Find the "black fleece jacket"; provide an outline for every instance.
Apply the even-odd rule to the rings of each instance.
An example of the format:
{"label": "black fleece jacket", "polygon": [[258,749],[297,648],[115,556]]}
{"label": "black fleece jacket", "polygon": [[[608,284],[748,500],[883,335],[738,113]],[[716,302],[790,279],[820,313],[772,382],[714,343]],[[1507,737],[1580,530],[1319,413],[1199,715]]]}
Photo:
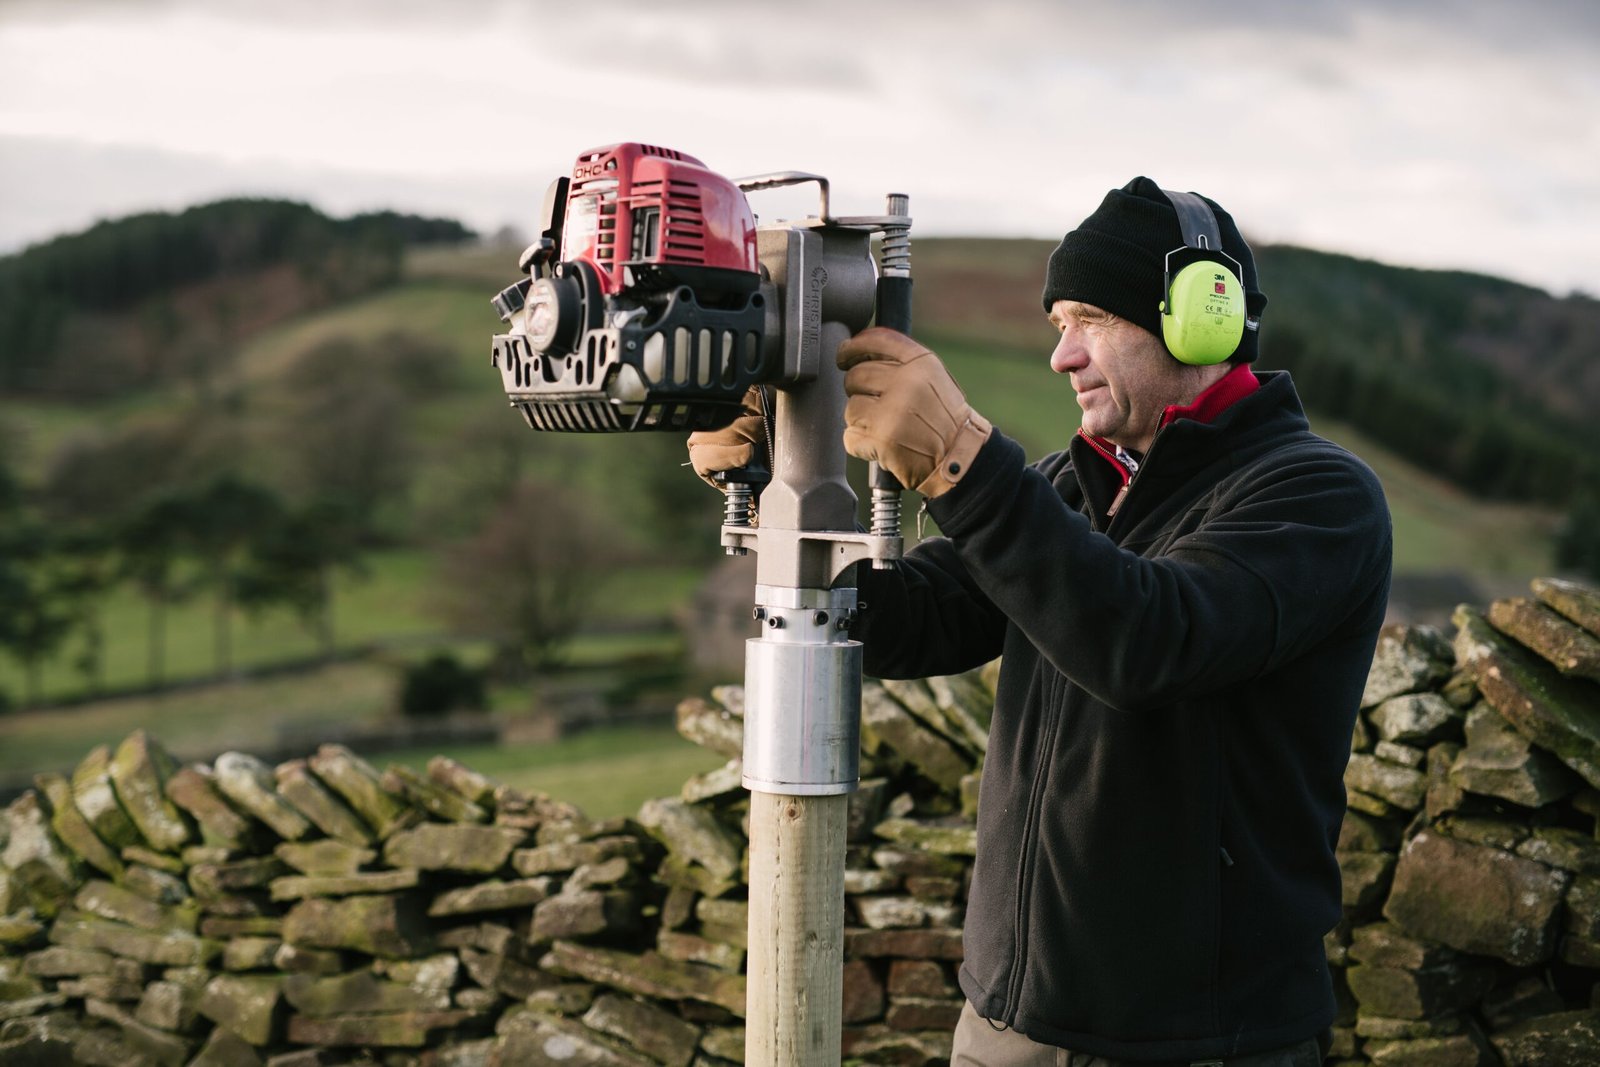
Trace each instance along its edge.
{"label": "black fleece jacket", "polygon": [[1360,460],[1310,432],[1288,374],[1279,372],[1208,423],[1179,418],[1162,428],[1113,517],[1104,514],[1118,485],[1114,470],[1085,438],[1030,468],[1015,443],[995,431],[960,484],[928,505],[945,536],[917,545],[896,572],[859,570],[866,671],[882,678],[952,673],[1004,656],[978,807],[978,851],[965,924],[961,987],[981,1015],[1044,1043],[1132,1061],[1234,1056],[1299,1041],[1328,1027],[1336,1010],[1321,938],[1340,919],[1340,874],[1333,852],[1346,802],[1342,781],[1356,710],[1386,606],[1391,562],[1390,522],[1380,484]]}

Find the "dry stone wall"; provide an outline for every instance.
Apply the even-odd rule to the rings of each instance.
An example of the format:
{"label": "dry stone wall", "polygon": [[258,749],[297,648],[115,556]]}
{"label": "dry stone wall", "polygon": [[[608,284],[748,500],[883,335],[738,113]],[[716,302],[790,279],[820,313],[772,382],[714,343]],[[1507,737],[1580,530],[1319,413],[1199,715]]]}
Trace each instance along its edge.
{"label": "dry stone wall", "polygon": [[1346,1006],[1335,1035],[1335,1056],[1344,1062],[1389,1065],[1552,1065],[1600,1063],[1600,647],[1600,591],[1567,581],[1537,580],[1529,597],[1498,601],[1485,612],[1463,607],[1455,612],[1453,638],[1426,628],[1385,630],[1367,684],[1346,779],[1350,803],[1337,849],[1344,878],[1344,921],[1327,939],[1327,953]]}
{"label": "dry stone wall", "polygon": [[[196,1065],[557,1065],[713,1067],[742,1061],[748,858],[746,795],[741,788],[742,691],[732,686],[678,707],[679,732],[730,761],[626,819],[592,821],[570,806],[504,786],[440,757],[422,775],[396,765],[380,771],[338,744],[273,767],[241,752],[182,767],[145,733],[88,754],[71,775],[47,774],[0,815],[0,1062],[9,1064]],[[1345,919],[1326,944],[1344,1010],[1335,1032],[1334,1061],[1390,1065],[1595,1064],[1600,1048],[1600,590],[1541,580],[1532,597],[1458,612],[1453,636],[1425,628],[1385,630],[1368,683],[1347,776],[1351,804],[1338,845],[1345,895]],[[846,872],[845,1057],[868,1064],[944,1064],[961,999],[954,977],[975,833],[972,822],[993,694],[993,667],[964,676],[866,685],[863,709],[863,788],[851,797]]]}

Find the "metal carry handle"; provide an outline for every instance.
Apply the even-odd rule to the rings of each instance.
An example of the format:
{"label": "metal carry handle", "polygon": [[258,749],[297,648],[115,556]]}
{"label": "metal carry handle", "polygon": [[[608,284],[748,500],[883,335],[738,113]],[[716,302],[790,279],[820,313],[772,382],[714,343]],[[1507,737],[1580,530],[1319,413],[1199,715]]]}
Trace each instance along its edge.
{"label": "metal carry handle", "polygon": [[744,192],[765,190],[813,182],[819,186],[820,196],[820,221],[831,222],[830,193],[829,180],[823,176],[801,171],[781,171],[736,179],[735,184]]}

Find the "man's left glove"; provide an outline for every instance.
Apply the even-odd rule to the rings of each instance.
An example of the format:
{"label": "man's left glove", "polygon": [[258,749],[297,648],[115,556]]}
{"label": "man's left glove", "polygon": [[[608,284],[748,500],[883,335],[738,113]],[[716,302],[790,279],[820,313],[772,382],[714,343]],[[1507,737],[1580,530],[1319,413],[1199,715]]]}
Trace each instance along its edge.
{"label": "man's left glove", "polygon": [[771,467],[764,412],[766,408],[759,386],[751,386],[742,401],[744,414],[722,429],[707,431],[695,431],[688,436],[687,444],[690,461],[697,475],[715,488],[726,490],[713,479],[715,474],[749,466],[753,461]]}
{"label": "man's left glove", "polygon": [[884,327],[872,327],[847,340],[838,350],[837,363],[846,373],[845,448],[852,456],[879,463],[903,484],[930,498],[942,495],[962,478],[991,432],[991,424],[970,406],[958,386],[935,354],[902,333]]}

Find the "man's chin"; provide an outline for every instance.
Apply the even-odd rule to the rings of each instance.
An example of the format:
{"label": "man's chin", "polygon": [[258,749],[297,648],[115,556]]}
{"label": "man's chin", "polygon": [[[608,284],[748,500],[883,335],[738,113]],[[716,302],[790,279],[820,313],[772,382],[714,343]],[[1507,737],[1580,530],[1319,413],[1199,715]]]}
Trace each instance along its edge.
{"label": "man's chin", "polygon": [[1080,419],[1080,427],[1090,435],[1102,437],[1113,428],[1110,424],[1110,420],[1103,418],[1097,410],[1091,408],[1084,411]]}

